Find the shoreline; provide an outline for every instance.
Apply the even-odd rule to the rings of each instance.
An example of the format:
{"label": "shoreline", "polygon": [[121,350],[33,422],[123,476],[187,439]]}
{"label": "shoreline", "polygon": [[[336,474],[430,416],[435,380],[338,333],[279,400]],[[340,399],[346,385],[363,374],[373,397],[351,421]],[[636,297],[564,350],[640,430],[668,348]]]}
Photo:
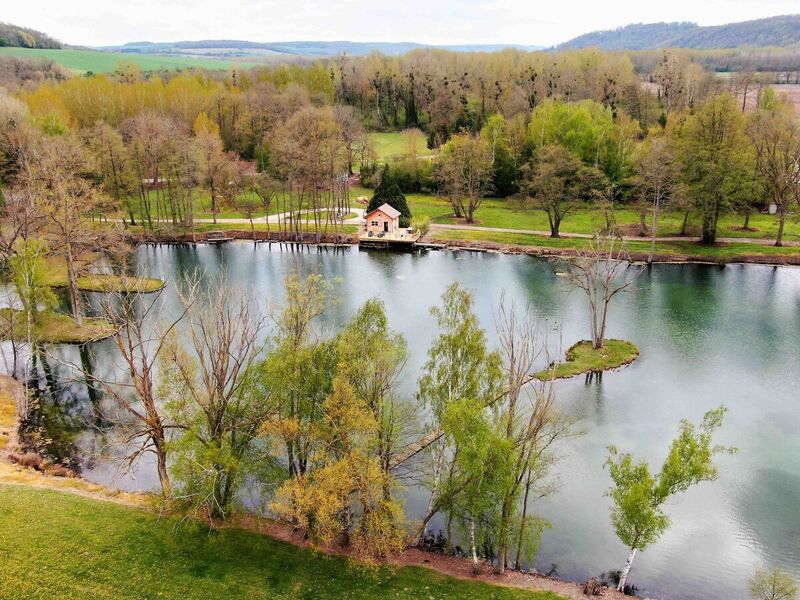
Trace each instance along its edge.
{"label": "shoreline", "polygon": [[[525,255],[546,258],[569,258],[577,256],[573,248],[562,248],[547,246],[533,246],[495,242],[486,240],[457,240],[437,237],[430,232],[419,241],[443,246],[442,250],[456,250],[514,255]],[[313,246],[358,247],[358,239],[356,235],[348,233],[331,233],[319,234],[301,231],[299,237],[294,233],[271,231],[255,231],[255,238],[251,231],[236,229],[213,231],[233,240],[260,243],[283,243]],[[754,264],[770,266],[800,266],[800,253],[783,255],[738,254],[733,256],[716,258],[694,254],[656,252],[652,264],[701,264],[713,266],[723,266],[729,264]],[[219,244],[207,231],[193,235],[189,233],[130,234],[132,239],[139,244],[191,245],[198,244]],[[632,252],[628,254],[633,263],[646,263],[649,253],[641,252]],[[719,243],[721,248],[728,243]]]}
{"label": "shoreline", "polygon": [[[72,494],[97,501],[108,502],[150,512],[158,512],[156,497],[148,492],[126,492],[90,481],[79,475],[68,477],[45,473],[16,463],[9,458],[15,447],[16,415],[14,410],[13,426],[8,418],[0,422],[0,428],[8,437],[7,444],[0,448],[0,485],[21,486]],[[537,591],[548,591],[556,593],[569,600],[579,600],[586,597],[583,593],[583,584],[547,576],[542,574],[509,570],[503,575],[494,574],[492,565],[482,560],[480,574],[474,575],[472,562],[469,558],[444,555],[409,546],[402,552],[387,559],[386,564],[399,567],[423,567],[454,578],[472,581],[480,581],[494,585]],[[352,557],[352,549],[337,546],[319,547],[302,538],[287,525],[248,513],[236,513],[230,521],[220,525],[226,528],[237,528],[258,535],[264,535],[290,544],[299,548],[313,548],[329,555]],[[20,385],[8,376],[0,375],[0,389],[8,396],[4,403],[8,402],[20,392]],[[630,598],[611,588],[603,588],[602,597],[618,600]]]}

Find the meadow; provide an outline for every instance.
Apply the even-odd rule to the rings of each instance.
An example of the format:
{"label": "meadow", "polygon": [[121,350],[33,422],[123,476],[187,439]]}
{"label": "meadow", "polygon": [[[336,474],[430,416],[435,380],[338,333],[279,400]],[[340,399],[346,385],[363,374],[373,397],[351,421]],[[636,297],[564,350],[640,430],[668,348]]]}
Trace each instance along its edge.
{"label": "meadow", "polygon": [[165,518],[138,509],[63,493],[0,484],[0,598],[123,599],[157,598],[174,599],[279,598],[306,599],[347,598],[351,599],[406,598],[528,600],[560,600],[556,594],[520,590],[455,579],[418,567],[369,569],[348,563],[345,559],[326,555],[232,527],[212,531],[196,522]]}
{"label": "meadow", "polygon": [[121,53],[82,49],[33,49],[14,47],[1,47],[0,56],[11,56],[19,58],[47,59],[52,60],[77,74],[83,74],[88,72],[103,73],[115,71],[120,63],[134,63],[143,71],[153,71],[165,69],[181,69],[199,67],[210,69],[227,69],[238,63],[228,61],[204,58],[196,58],[181,56],[169,56]]}

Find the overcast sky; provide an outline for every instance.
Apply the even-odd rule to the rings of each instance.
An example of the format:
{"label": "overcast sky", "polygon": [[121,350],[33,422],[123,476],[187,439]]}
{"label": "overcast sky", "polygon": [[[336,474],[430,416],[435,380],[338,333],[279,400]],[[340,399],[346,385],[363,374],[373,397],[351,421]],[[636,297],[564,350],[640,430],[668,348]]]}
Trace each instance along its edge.
{"label": "overcast sky", "polygon": [[508,43],[552,45],[589,31],[612,28],[634,22],[693,21],[704,26],[800,12],[799,0],[517,0],[102,0],[5,0],[0,19],[44,31],[66,43],[80,45],[108,45],[134,41],[171,41],[201,39],[233,39],[261,41],[320,40],[378,41],[411,41],[431,44]]}

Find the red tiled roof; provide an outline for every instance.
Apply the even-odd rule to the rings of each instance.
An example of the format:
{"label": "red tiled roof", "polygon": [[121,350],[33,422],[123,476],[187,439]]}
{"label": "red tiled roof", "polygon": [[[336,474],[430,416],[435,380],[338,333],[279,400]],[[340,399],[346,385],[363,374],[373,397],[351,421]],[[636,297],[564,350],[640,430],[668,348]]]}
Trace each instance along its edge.
{"label": "red tiled roof", "polygon": [[398,210],[386,203],[385,203],[380,206],[366,215],[368,217],[374,213],[379,211],[383,213],[387,216],[392,219],[399,217],[402,214]]}

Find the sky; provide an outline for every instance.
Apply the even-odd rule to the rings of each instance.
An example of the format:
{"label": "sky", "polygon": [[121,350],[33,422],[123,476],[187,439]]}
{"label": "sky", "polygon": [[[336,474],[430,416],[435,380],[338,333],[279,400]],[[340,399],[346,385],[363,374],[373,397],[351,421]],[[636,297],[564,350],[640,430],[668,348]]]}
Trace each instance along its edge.
{"label": "sky", "polygon": [[94,46],[119,44],[132,41],[168,41],[210,39],[232,39],[256,41],[338,40],[395,42],[406,41],[433,44],[509,43],[550,46],[587,32],[640,22],[689,21],[711,25],[800,12],[799,0],[394,0],[5,0],[0,20],[44,31],[68,44]]}

